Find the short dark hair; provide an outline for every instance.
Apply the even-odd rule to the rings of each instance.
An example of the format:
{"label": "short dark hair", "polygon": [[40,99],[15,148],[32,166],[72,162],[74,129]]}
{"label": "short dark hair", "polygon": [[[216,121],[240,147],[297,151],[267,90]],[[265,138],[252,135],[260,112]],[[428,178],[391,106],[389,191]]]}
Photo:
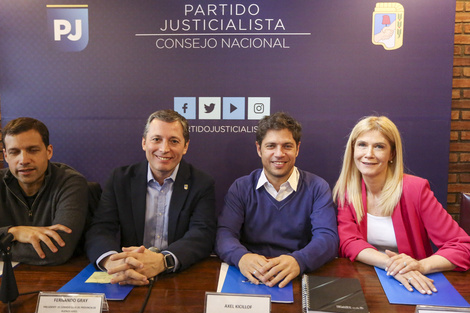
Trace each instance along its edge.
{"label": "short dark hair", "polygon": [[183,136],[186,144],[189,140],[189,126],[187,120],[181,115],[177,111],[166,109],[168,110],[160,110],[153,113],[148,117],[147,122],[144,129],[143,136],[145,139],[148,132],[151,122],[155,119],[165,122],[169,123],[176,122],[176,121],[180,123],[183,129]]}
{"label": "short dark hair", "polygon": [[301,133],[302,127],[300,123],[287,113],[283,112],[278,112],[272,115],[266,116],[260,120],[258,126],[256,133],[256,140],[260,146],[264,138],[269,130],[277,130],[288,129],[292,134],[293,138],[297,145],[299,145],[301,137]]}
{"label": "short dark hair", "polygon": [[48,147],[49,145],[49,133],[48,129],[45,124],[38,120],[30,117],[19,117],[7,123],[7,125],[3,128],[2,135],[2,141],[4,149],[5,147],[5,142],[4,140],[7,135],[14,136],[27,131],[32,130],[37,131],[40,135],[45,146]]}

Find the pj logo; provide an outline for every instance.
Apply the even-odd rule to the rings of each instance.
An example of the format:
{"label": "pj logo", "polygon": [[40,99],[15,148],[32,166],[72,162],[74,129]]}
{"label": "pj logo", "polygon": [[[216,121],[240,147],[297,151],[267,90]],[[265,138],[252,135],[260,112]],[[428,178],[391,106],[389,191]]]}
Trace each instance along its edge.
{"label": "pj logo", "polygon": [[87,46],[89,38],[88,21],[88,5],[47,5],[47,19],[49,35],[54,44],[59,50],[67,52],[75,52],[82,51]]}

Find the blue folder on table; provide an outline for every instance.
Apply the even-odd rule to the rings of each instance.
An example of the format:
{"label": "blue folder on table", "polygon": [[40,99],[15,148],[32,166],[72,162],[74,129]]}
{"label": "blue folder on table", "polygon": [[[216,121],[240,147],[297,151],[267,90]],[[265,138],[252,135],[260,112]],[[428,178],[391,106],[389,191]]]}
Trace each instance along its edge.
{"label": "blue folder on table", "polygon": [[457,307],[470,307],[469,303],[463,298],[442,273],[436,273],[425,275],[429,278],[433,279],[438,292],[434,293],[430,295],[421,293],[415,290],[412,292],[408,291],[403,285],[392,276],[387,276],[385,270],[375,267],[375,269],[389,302],[393,304],[424,305],[446,306]]}
{"label": "blue folder on table", "polygon": [[61,288],[57,291],[59,292],[76,293],[80,292],[89,293],[104,293],[107,300],[122,300],[129,294],[133,287],[132,285],[124,285],[114,284],[88,283],[84,282],[97,270],[91,263],[86,267],[78,274],[66,284]]}
{"label": "blue folder on table", "polygon": [[233,266],[229,266],[225,278],[221,291],[221,293],[253,294],[271,295],[271,301],[274,302],[286,303],[290,303],[294,302],[292,280],[289,284],[282,288],[279,288],[277,285],[273,287],[269,287],[263,284],[256,285],[249,282],[241,273],[237,268]]}

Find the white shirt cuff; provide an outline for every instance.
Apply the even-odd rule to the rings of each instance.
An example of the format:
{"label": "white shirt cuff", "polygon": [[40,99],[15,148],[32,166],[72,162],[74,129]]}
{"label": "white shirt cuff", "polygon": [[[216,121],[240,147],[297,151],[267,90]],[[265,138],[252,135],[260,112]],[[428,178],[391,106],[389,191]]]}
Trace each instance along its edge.
{"label": "white shirt cuff", "polygon": [[100,266],[100,262],[105,258],[108,256],[113,255],[111,254],[116,254],[119,252],[115,251],[109,251],[105,253],[100,256],[96,261],[96,265],[99,269],[103,271],[107,271],[104,267]]}

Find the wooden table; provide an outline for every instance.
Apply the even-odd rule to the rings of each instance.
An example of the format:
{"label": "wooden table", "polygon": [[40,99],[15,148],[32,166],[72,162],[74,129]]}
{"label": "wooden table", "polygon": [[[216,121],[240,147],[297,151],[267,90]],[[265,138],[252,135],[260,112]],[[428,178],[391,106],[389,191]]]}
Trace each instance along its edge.
{"label": "wooden table", "polygon": [[[211,257],[180,273],[164,275],[155,282],[150,299],[145,312],[204,312],[205,291],[216,291],[220,265],[220,259]],[[371,313],[395,312],[400,313],[414,312],[416,306],[406,305],[389,305],[373,267],[357,262],[351,262],[346,259],[336,259],[310,274],[322,276],[355,277],[360,280]],[[37,290],[46,291],[56,291],[83,269],[89,262],[83,257],[71,259],[67,264],[56,266],[33,266],[22,264],[15,268],[15,275],[20,293],[24,293]],[[147,292],[147,287],[135,287],[124,301],[108,301],[111,313],[116,312],[138,312]],[[470,272],[446,272],[445,276],[468,302],[470,302]],[[293,283],[294,293],[294,304],[284,304],[272,303],[272,313],[301,313],[301,288],[300,278],[296,278]],[[37,294],[20,296],[12,305],[12,313],[34,312],[36,307]],[[7,305],[0,302],[0,312],[8,312]]]}

